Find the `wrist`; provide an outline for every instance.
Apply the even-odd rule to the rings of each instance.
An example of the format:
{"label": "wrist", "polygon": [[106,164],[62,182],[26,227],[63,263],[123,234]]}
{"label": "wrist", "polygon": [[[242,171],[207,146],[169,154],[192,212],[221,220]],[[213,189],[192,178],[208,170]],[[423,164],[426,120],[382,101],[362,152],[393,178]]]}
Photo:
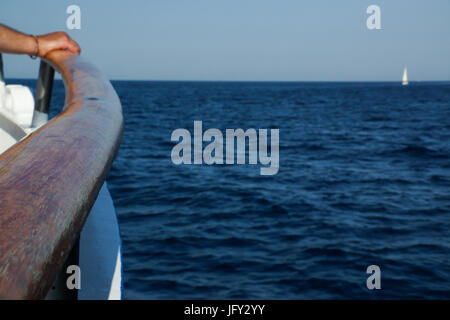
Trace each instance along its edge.
{"label": "wrist", "polygon": [[35,39],[30,35],[26,35],[26,41],[25,43],[26,45],[24,49],[25,49],[23,53],[28,54],[26,55],[31,55],[35,53]]}

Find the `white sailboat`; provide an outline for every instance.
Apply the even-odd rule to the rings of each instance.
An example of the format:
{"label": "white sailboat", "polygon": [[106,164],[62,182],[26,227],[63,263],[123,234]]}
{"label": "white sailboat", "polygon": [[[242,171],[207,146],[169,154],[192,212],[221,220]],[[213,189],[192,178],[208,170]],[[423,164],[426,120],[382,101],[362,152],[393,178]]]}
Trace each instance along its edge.
{"label": "white sailboat", "polygon": [[407,85],[409,84],[408,79],[407,73],[407,69],[405,66],[402,79],[402,85]]}

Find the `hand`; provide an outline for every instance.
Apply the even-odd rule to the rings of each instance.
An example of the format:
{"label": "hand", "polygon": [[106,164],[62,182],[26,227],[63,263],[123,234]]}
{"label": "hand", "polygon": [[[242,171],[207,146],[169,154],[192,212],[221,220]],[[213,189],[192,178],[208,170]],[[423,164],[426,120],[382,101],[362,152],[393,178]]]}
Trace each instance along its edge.
{"label": "hand", "polygon": [[81,51],[79,46],[67,33],[63,32],[54,32],[49,34],[39,35],[38,38],[38,47],[39,49],[37,54],[39,57],[43,57],[51,51],[56,50],[66,50],[74,54],[79,55]]}

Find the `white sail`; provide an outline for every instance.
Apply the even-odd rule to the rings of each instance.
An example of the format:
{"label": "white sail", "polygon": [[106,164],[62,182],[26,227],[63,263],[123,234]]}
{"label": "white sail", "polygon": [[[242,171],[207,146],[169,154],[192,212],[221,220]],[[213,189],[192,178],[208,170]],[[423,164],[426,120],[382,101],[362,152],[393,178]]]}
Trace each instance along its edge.
{"label": "white sail", "polygon": [[402,85],[408,85],[408,79],[407,72],[407,68],[405,67],[402,79]]}

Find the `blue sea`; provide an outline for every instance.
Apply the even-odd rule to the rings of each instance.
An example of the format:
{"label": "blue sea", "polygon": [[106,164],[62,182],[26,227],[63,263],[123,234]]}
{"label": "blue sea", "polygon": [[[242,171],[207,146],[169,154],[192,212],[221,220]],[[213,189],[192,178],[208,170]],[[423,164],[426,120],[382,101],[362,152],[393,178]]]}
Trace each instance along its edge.
{"label": "blue sea", "polygon": [[[407,86],[392,82],[327,83],[287,82],[168,82],[112,81],[124,107],[125,129],[121,147],[107,179],[117,211],[123,243],[124,295],[125,299],[385,299],[450,298],[450,83],[414,82]],[[171,158],[173,129],[184,128],[193,133],[194,119],[203,121],[203,129],[279,129],[280,165],[278,175],[261,176],[259,165],[173,165]],[[368,290],[366,268],[377,264],[381,271],[381,290]],[[64,94],[61,83],[57,81],[52,102],[62,105]]]}

